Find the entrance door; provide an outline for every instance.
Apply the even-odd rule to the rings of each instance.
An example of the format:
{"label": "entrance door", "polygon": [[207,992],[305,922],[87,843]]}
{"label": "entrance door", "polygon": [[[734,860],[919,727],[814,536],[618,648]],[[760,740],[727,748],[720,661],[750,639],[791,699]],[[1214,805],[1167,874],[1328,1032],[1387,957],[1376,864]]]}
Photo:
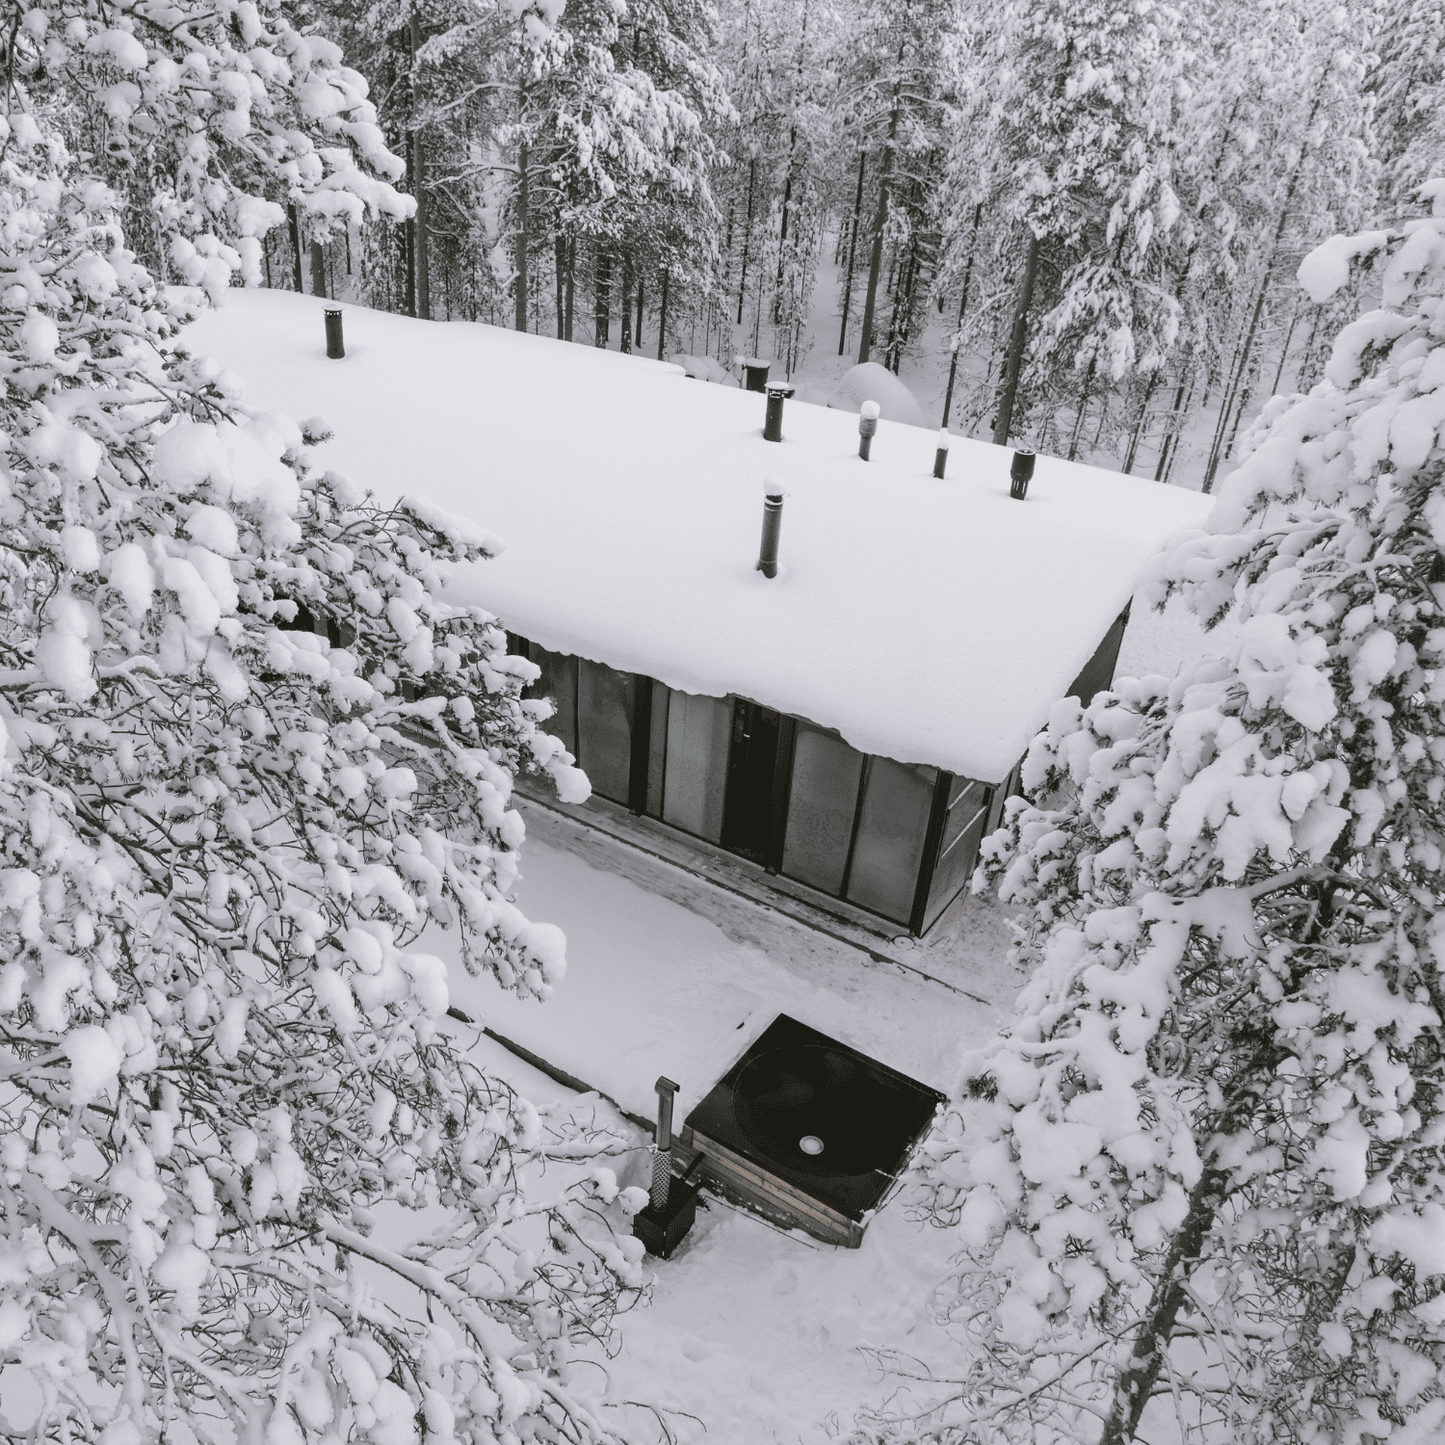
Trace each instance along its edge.
{"label": "entrance door", "polygon": [[780,732],[780,714],[739,698],[734,704],[721,841],[724,847],[758,863],[767,863],[771,833],[773,789]]}

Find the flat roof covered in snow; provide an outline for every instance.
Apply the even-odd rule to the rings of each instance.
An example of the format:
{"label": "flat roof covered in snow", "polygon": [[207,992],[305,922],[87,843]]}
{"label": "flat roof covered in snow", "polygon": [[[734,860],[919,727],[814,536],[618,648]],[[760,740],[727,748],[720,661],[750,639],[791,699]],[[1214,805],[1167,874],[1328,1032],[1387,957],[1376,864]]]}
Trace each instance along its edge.
{"label": "flat roof covered in snow", "polygon": [[[762,440],[764,396],[693,380],[655,362],[479,324],[427,322],[345,305],[346,359],[327,360],[321,300],[281,291],[235,291],[188,330],[189,344],[245,377],[248,403],[303,419],[319,414],[336,429],[321,457],[385,501],[419,494],[500,534],[508,548],[496,560],[456,571],[450,595],[496,613],[510,629],[551,649],[579,655],[699,695],[737,694],[839,731],[854,748],[994,782],[1004,778],[1133,593],[1145,563],[1172,531],[1202,524],[1210,501],[1191,492],[1041,456],[1025,503],[1009,498],[1010,450],[954,437],[945,481],[931,477],[937,432],[881,421],[869,464],[858,459],[856,415],[789,401],[780,445]],[[765,476],[787,487],[777,579],[756,571]]]}

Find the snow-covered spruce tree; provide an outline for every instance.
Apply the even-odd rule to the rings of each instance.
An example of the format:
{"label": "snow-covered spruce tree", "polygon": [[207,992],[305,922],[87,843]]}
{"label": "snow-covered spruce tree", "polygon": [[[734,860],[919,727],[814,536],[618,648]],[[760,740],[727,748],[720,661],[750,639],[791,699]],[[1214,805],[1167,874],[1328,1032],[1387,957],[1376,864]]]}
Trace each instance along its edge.
{"label": "snow-covered spruce tree", "polygon": [[[169,1437],[266,1445],[351,1440],[383,1445],[613,1439],[568,1381],[571,1340],[599,1332],[640,1281],[634,1246],[617,1244],[601,1214],[616,1181],[586,1162],[600,1147],[481,1073],[438,1026],[449,1005],[445,967],[411,946],[426,922],[457,927],[469,964],[521,993],[545,997],[563,964],[560,934],[525,920],[509,899],[523,827],[508,801],[516,768],[547,769],[573,797],[583,785],[518,693],[532,669],[506,657],[504,635],[491,619],[435,600],[444,565],[486,556],[491,540],[417,504],[379,513],[311,459],[318,433],[242,407],[235,378],[184,352],[173,331],[182,298],[161,296],[123,243],[114,194],[70,155],[17,86],[0,144],[0,798],[0,1437],[131,1445]],[[526,1193],[525,1167],[553,1151],[583,1180],[546,1201]]]}
{"label": "snow-covered spruce tree", "polygon": [[968,1342],[965,1367],[920,1434],[947,1441],[1155,1439],[1328,1442],[1439,1440],[1445,1432],[1445,812],[1445,181],[1433,184],[1436,217],[1317,249],[1300,269],[1315,302],[1347,282],[1353,258],[1375,262],[1382,306],[1339,334],[1326,380],[1307,396],[1273,402],[1203,535],[1178,544],[1157,594],[1183,591],[1206,622],[1233,610],[1241,626],[1228,655],[1188,667],[1174,680],[1128,681],[1084,710],[1062,703],[1028,755],[1026,788],[986,850],[985,875],[1032,914],[1019,954],[1036,968],[1013,1029],[967,1065],[961,1096],[925,1168],[933,1217],[957,1231],[963,1253],[943,1297]]}
{"label": "snow-covered spruce tree", "polygon": [[[1002,0],[972,22],[977,49],[966,109],[955,130],[942,202],[949,247],[944,266],[951,278],[989,257],[983,276],[972,272],[984,299],[966,317],[963,347],[998,348],[1000,364],[984,378],[971,408],[1000,444],[1023,430],[1073,458],[1084,443],[1088,408],[1116,410],[1117,385],[1136,370],[1157,371],[1177,339],[1180,307],[1168,287],[1171,232],[1181,210],[1173,176],[1179,108],[1191,59],[1190,35],[1176,8],[1159,4],[1107,10],[1070,0],[1031,5]],[[1071,423],[1066,434],[1058,419],[1067,406]]]}
{"label": "snow-covered spruce tree", "polygon": [[381,213],[400,218],[413,204],[393,189],[406,164],[387,150],[363,77],[345,66],[337,44],[297,28],[290,9],[272,0],[205,6],[189,0],[126,0],[98,7],[92,0],[44,0],[32,7],[12,7],[0,48],[8,110],[22,108],[38,116],[122,196],[129,245],[161,269],[160,279],[221,286],[238,265],[248,282],[259,282],[263,236],[285,220],[285,204],[294,207],[307,234]]}

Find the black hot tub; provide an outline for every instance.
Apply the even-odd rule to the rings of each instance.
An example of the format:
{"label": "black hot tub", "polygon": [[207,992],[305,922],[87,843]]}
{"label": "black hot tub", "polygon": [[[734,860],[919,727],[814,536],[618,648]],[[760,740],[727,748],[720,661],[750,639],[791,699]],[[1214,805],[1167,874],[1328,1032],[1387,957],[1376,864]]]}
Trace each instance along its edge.
{"label": "black hot tub", "polygon": [[870,1215],[880,1204],[945,1099],[942,1094],[785,1015],[778,1016],[688,1116],[679,1141],[690,1162],[701,1151],[703,1178],[713,1187],[782,1223],[835,1243],[857,1247]]}

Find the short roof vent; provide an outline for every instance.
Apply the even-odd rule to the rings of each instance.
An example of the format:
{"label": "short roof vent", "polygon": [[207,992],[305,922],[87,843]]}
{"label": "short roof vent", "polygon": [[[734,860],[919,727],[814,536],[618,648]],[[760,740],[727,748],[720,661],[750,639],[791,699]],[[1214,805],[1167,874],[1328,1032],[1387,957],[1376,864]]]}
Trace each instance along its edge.
{"label": "short roof vent", "polygon": [[870,460],[871,442],[877,430],[881,407],[876,401],[868,400],[862,403],[860,410],[859,432],[860,440],[858,456],[865,461]]}

